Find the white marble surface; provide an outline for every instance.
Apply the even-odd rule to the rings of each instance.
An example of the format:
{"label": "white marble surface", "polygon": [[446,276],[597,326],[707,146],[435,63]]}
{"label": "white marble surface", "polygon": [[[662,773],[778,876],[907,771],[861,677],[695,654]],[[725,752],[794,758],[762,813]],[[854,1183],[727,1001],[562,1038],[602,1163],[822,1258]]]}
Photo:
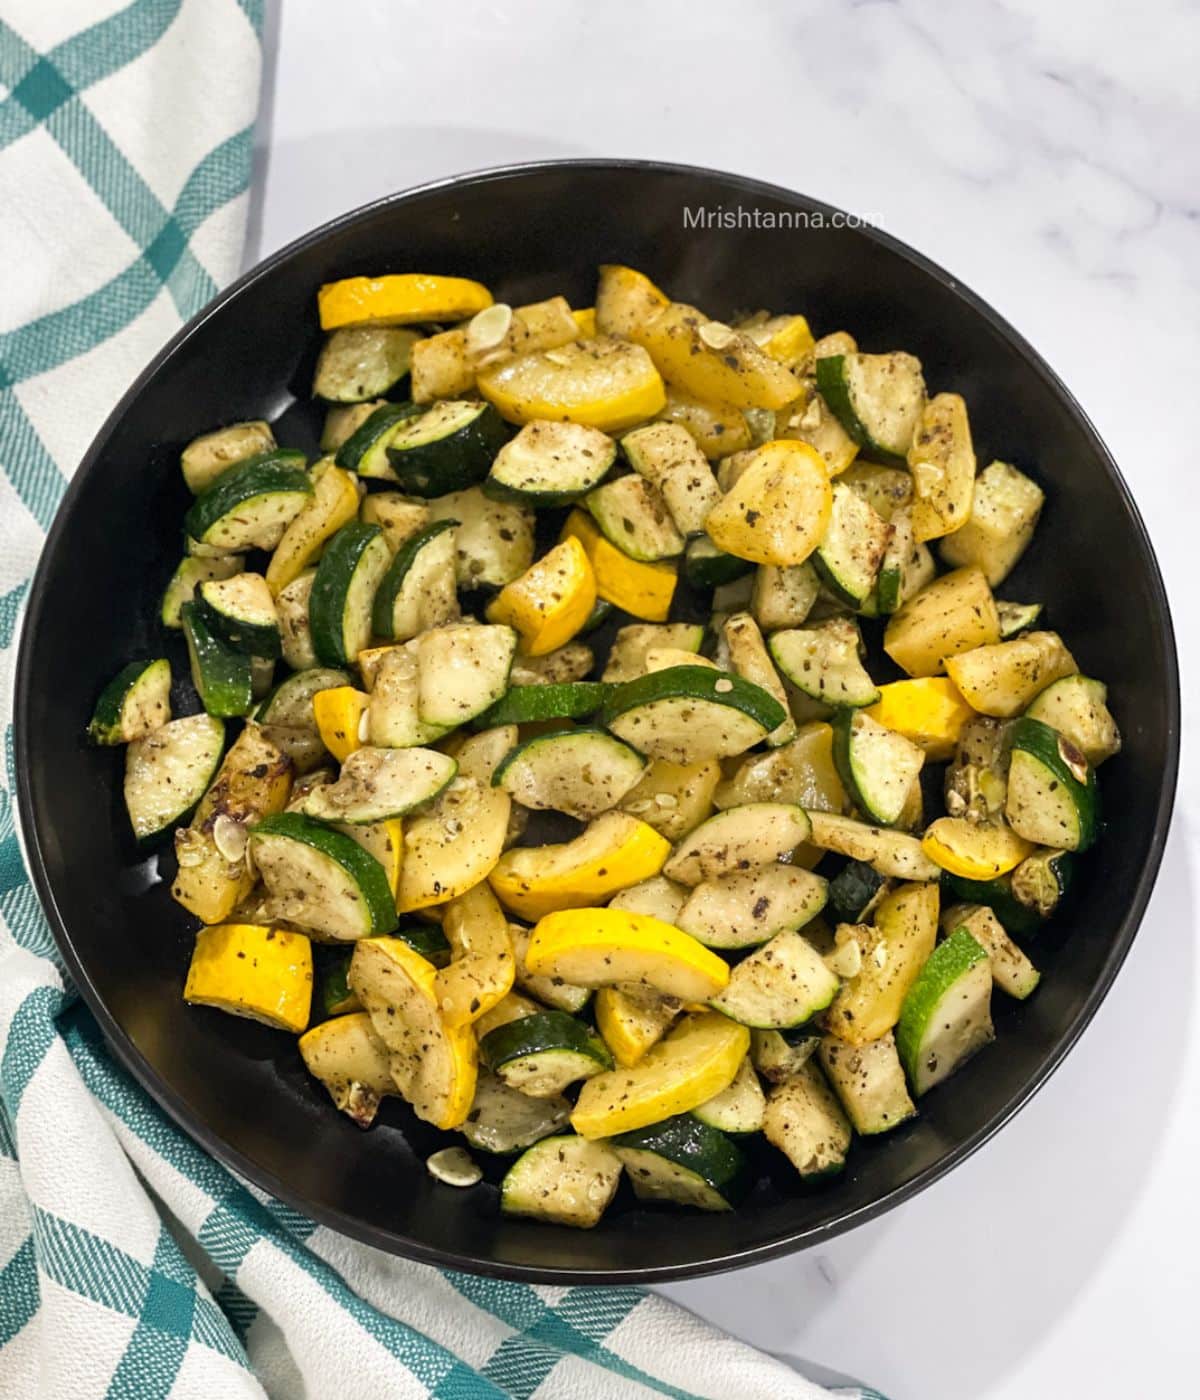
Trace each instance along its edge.
{"label": "white marble surface", "polygon": [[[266,102],[252,259],[354,205],[434,176],[522,159],[571,155],[656,157],[727,168],[776,181],[867,215],[957,273],[1027,334],[1075,390],[1120,461],[1154,536],[1175,605],[1187,707],[1196,708],[1200,629],[1190,593],[1197,531],[1195,381],[1200,365],[1200,96],[1192,57],[1200,50],[1200,9],[1184,0],[1093,7],[1080,0],[943,4],[862,0],[721,4],[461,0],[453,7],[382,0],[290,0],[270,17],[273,75]],[[1194,1006],[1200,986],[1195,950],[1200,770],[1194,745],[1186,750],[1175,827],[1144,929],[1113,992],[1076,1051],[1033,1104],[976,1158],[907,1206],[825,1248],[723,1278],[670,1287],[670,1295],[770,1351],[870,1381],[896,1400],[1028,1400],[1085,1394],[1094,1400],[1195,1392],[1200,1348],[1195,1311],[1200,1295],[1200,1036]]]}

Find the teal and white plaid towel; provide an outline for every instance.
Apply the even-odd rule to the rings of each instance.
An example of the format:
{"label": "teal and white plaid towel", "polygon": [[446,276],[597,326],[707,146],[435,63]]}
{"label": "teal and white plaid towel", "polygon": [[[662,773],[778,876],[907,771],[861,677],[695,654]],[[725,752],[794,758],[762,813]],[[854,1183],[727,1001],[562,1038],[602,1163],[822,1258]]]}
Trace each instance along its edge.
{"label": "teal and white plaid towel", "polygon": [[0,25],[0,578],[0,715],[7,757],[0,786],[0,1396],[80,1400],[96,1397],[380,1397],[615,1397],[657,1395],[786,1400],[827,1394],[776,1361],[717,1332],[673,1304],[637,1289],[537,1288],[447,1273],[392,1258],[317,1226],[235,1178],[183,1135],[110,1058],[91,1018],[65,979],[21,860],[12,799],[11,682],[17,620],[45,531],[67,479],[111,406],[158,347],[236,272],[241,254],[260,63],[260,0],[6,0]]}

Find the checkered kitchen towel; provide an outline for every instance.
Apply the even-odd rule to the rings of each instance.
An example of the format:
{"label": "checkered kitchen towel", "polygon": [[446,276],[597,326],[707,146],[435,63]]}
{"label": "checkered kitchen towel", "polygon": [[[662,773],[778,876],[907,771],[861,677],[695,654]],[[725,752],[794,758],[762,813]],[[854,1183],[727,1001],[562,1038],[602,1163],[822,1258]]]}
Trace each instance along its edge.
{"label": "checkered kitchen towel", "polygon": [[180,1132],[110,1058],[92,1020],[64,976],[20,857],[12,797],[11,682],[17,620],[43,537],[69,475],[110,407],[155,350],[235,272],[241,255],[260,60],[261,0],[6,0],[0,10],[0,641],[0,719],[8,758],[0,784],[0,1396],[82,1400],[86,1397],[419,1396],[615,1397],[628,1396],[812,1397],[826,1394],[774,1360],[718,1333],[674,1305],[636,1289],[536,1288],[452,1274],[394,1259],[317,1226],[233,1177]]}

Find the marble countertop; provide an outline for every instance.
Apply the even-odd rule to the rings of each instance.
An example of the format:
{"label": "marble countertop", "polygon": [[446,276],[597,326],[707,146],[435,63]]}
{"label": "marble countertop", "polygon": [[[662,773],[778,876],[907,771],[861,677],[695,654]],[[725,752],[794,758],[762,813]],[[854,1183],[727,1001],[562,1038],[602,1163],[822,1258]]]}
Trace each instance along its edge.
{"label": "marble countertop", "polygon": [[[249,261],[353,206],[427,178],[545,156],[642,156],[721,167],[781,183],[865,216],[942,263],[991,302],[1042,351],[1079,398],[1120,462],[1155,541],[1175,610],[1187,711],[1195,713],[1200,624],[1188,592],[1200,523],[1195,485],[1195,377],[1200,364],[1200,94],[1189,55],[1200,51],[1200,9],[1188,0],[1159,0],[1098,10],[1079,1],[980,0],[951,7],[932,0],[747,0],[729,5],[461,1],[452,9],[390,0],[268,5],[269,78],[263,113]],[[802,1363],[811,1375],[862,1378],[897,1400],[1031,1400],[1077,1394],[1107,1400],[1194,1387],[1200,1227],[1200,1040],[1195,933],[1200,852],[1200,761],[1187,747],[1169,850],[1141,933],[1115,988],[1077,1048],[1041,1094],[989,1145],[934,1188],[882,1219],[818,1249],[722,1278],[673,1285],[664,1292],[765,1349]]]}

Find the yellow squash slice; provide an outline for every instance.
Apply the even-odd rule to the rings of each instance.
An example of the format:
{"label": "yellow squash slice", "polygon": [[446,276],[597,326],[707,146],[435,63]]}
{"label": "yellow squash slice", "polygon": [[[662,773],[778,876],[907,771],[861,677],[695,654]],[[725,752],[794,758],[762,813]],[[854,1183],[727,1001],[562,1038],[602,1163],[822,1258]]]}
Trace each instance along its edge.
{"label": "yellow squash slice", "polygon": [[514,982],[516,962],[505,916],[490,889],[482,883],[445,905],[442,927],[452,949],[452,963],[437,973],[435,988],[444,1021],[449,1026],[467,1025],[496,1006],[510,991]]}
{"label": "yellow squash slice", "polygon": [[478,388],[507,421],[522,424],[539,419],[576,422],[614,433],[654,417],[666,404],[663,382],[647,352],[639,346],[604,337],[567,344],[551,350],[526,353],[481,370],[477,377]]}
{"label": "yellow squash slice", "polygon": [[313,714],[319,735],[326,748],[340,764],[361,746],[360,729],[363,714],[369,704],[369,695],[350,686],[339,686],[316,692],[312,700]]}
{"label": "yellow squash slice", "polygon": [[276,1028],[298,1033],[304,1031],[309,1022],[313,979],[311,944],[306,936],[261,925],[229,923],[203,928],[197,935],[183,997],[190,1003],[211,1006]]}
{"label": "yellow squash slice", "polygon": [[635,997],[617,987],[603,987],[596,992],[594,1006],[597,1028],[618,1064],[627,1068],[637,1064],[649,1049],[660,1041],[679,1015],[678,1003],[655,997]]}
{"label": "yellow squash slice", "polygon": [[756,563],[781,566],[799,565],[809,558],[825,535],[832,509],[832,492],[823,459],[815,449],[797,440],[776,440],[763,445],[729,492],[707,517],[706,531],[718,549]]}
{"label": "yellow squash slice", "polygon": [[1012,870],[1033,851],[1034,846],[1007,827],[970,822],[963,818],[943,817],[933,822],[927,829],[921,842],[924,853],[941,869],[970,880],[987,881],[998,877]]}
{"label": "yellow squash slice", "polygon": [[947,659],[946,668],[951,680],[974,711],[993,717],[1010,718],[1022,713],[1042,691],[1055,681],[1078,673],[1078,665],[1059,635],[1049,630],[1028,633],[1006,642],[982,646]]}
{"label": "yellow squash slice", "polygon": [[578,837],[568,843],[512,849],[500,857],[489,877],[492,888],[503,905],[519,917],[532,921],[552,912],[599,904],[620,890],[658,874],[672,847],[651,826],[625,813],[611,810],[594,819]]}
{"label": "yellow squash slice", "polygon": [[669,298],[644,274],[624,265],[601,265],[594,311],[594,325],[602,334],[629,339],[635,338],[635,333],[670,305]]}
{"label": "yellow squash slice", "polygon": [[465,278],[422,274],[394,274],[377,278],[353,277],[325,284],[318,291],[318,310],[322,329],[327,331],[346,326],[373,324],[392,325],[460,321],[493,304],[492,294],[482,284]]}
{"label": "yellow squash slice", "polygon": [[464,1121],[473,1101],[477,1075],[477,1047],[472,1027],[447,1027],[440,1013],[436,987],[437,969],[400,938],[363,939],[355,944],[347,981],[370,1016],[374,1030],[390,1052],[390,1069],[398,1092],[411,1104],[417,1116],[441,1129],[455,1128]]}
{"label": "yellow squash slice", "polygon": [[443,903],[468,891],[491,873],[502,851],[511,812],[511,800],[508,793],[459,774],[430,808],[407,821],[397,905],[399,912],[413,911]]}
{"label": "yellow squash slice", "polygon": [[365,1129],[374,1121],[382,1097],[396,1093],[387,1048],[375,1033],[368,1012],[356,1011],[350,1014],[335,1016],[317,1025],[300,1037],[298,1047],[308,1071],[325,1085],[336,1107]]}
{"label": "yellow squash slice", "polygon": [[582,1137],[595,1140],[655,1123],[695,1108],[730,1085],[749,1049],[749,1030],[712,1011],[688,1016],[634,1066],[604,1072],[585,1081],[570,1122]]}
{"label": "yellow squash slice", "polygon": [[938,577],[910,599],[891,617],[885,630],[883,646],[888,655],[912,677],[934,676],[944,670],[947,658],[1000,641],[1000,622],[992,592],[982,571],[976,567],[966,567]]}
{"label": "yellow squash slice", "polygon": [[581,510],[571,511],[563,530],[563,539],[576,538],[586,553],[592,568],[597,596],[635,617],[652,622],[664,622],[668,617],[677,582],[677,573],[674,565],[661,562],[644,562],[631,559],[604,537],[592,519]]}
{"label": "yellow squash slice", "polygon": [[945,761],[953,756],[963,728],[974,716],[974,711],[964,700],[957,687],[948,678],[931,676],[895,682],[880,686],[880,700],[864,712],[889,729],[904,736],[921,748],[930,761]]}
{"label": "yellow squash slice", "polygon": [[540,656],[556,650],[575,636],[588,620],[597,599],[596,577],[583,543],[575,536],[568,536],[516,579],[504,587],[488,609],[487,615],[490,622],[510,624],[521,635],[524,652],[532,656]]}
{"label": "yellow squash slice", "polygon": [[265,577],[273,595],[277,595],[315,561],[326,541],[344,525],[356,517],[359,507],[359,488],[354,474],[334,466],[327,466],[315,480],[313,492],[285,530],[271,557]]}
{"label": "yellow squash slice", "polygon": [[747,419],[739,408],[718,402],[705,402],[668,385],[666,405],[659,415],[659,420],[678,423],[689,432],[702,452],[710,461],[750,448],[753,442],[753,436]]}
{"label": "yellow squash slice", "polygon": [[639,983],[657,992],[687,1002],[705,1002],[723,990],[729,980],[729,968],[725,961],[688,934],[653,917],[619,909],[588,908],[567,910],[544,916],[535,927],[526,956],[526,966],[535,974],[559,977],[576,985],[596,987]]}

